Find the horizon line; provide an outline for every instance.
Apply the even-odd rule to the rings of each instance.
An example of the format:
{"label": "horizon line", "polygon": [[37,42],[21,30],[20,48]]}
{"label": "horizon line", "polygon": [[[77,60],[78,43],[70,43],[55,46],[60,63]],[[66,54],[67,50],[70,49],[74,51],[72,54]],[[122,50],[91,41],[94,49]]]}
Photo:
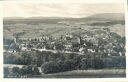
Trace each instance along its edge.
{"label": "horizon line", "polygon": [[30,16],[26,17],[18,16],[14,16],[2,17],[5,18],[40,18],[38,17],[47,18],[83,18],[95,15],[100,14],[120,14],[124,15],[126,14],[122,12],[120,13],[98,13],[86,16]]}

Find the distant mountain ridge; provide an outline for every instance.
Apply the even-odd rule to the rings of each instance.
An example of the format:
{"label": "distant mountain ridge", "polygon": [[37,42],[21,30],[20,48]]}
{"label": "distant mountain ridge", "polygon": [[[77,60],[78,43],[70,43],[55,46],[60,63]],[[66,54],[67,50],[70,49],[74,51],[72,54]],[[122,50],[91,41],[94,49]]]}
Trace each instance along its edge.
{"label": "distant mountain ridge", "polygon": [[92,18],[96,19],[97,18],[102,19],[100,18],[109,19],[113,19],[120,20],[124,20],[124,14],[122,13],[103,13],[99,14],[96,14],[85,17],[76,18],[70,17],[40,17],[42,16],[36,17],[26,17],[28,18],[22,17],[7,17],[3,18],[6,20],[11,19],[44,19],[42,18],[47,19],[94,19]]}
{"label": "distant mountain ridge", "polygon": [[86,19],[98,19],[111,20],[124,20],[124,18],[125,18],[123,13],[104,13],[100,14],[97,14],[86,17]]}
{"label": "distant mountain ridge", "polygon": [[119,24],[117,23],[122,24],[126,23],[125,22],[125,18],[123,13],[100,13],[102,14],[97,14],[86,17],[80,18],[74,18],[58,17],[31,17],[27,18],[17,17],[16,18],[12,17],[8,18],[4,18],[4,24],[9,24],[13,23],[11,24],[15,23],[14,24],[18,23],[31,24],[38,24],[42,23],[51,24],[61,24],[59,23],[64,24],[77,24],[75,23],[79,24],[77,23],[82,24],[97,25],[104,25]]}

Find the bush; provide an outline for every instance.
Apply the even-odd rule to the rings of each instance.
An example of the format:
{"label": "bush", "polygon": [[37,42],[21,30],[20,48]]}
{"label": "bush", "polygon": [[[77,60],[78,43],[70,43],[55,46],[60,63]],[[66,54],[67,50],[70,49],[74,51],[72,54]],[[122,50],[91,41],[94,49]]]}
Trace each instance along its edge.
{"label": "bush", "polygon": [[92,68],[91,59],[89,58],[83,58],[82,60],[81,58],[80,65],[80,69],[85,69]]}
{"label": "bush", "polygon": [[46,74],[51,73],[55,73],[59,72],[70,71],[76,69],[77,65],[75,61],[73,60],[68,60],[64,61],[52,61],[44,63],[41,67],[42,72]]}
{"label": "bush", "polygon": [[17,75],[18,73],[19,75],[20,69],[19,67],[18,67],[13,67],[12,70],[13,73]]}
{"label": "bush", "polygon": [[87,69],[91,68],[96,69],[109,68],[115,68],[119,67],[123,68],[121,67],[125,68],[126,66],[126,62],[125,57],[115,56],[114,57],[110,57],[100,58],[96,57],[94,58],[85,58],[81,59],[80,64],[80,69]]}
{"label": "bush", "polygon": [[94,59],[90,58],[83,58],[82,60],[81,58],[80,65],[80,69],[90,69],[91,68],[96,69],[100,69],[104,67],[104,65],[103,61],[99,58],[92,58]]}
{"label": "bush", "polygon": [[23,66],[20,70],[20,75],[27,75],[28,71],[27,73],[27,66]]}
{"label": "bush", "polygon": [[100,69],[104,67],[103,61],[101,59],[97,58],[93,59],[95,58],[91,59],[93,58],[85,58],[87,57],[82,58],[82,56],[77,56],[72,59],[68,59],[64,61],[59,60],[61,61],[54,61],[46,62],[43,64],[42,64],[41,68],[42,72],[46,74],[51,73],[55,73],[60,72],[69,71],[77,69],[83,69],[83,70],[92,68],[95,69]]}
{"label": "bush", "polygon": [[93,61],[94,63],[94,68],[96,69],[100,69],[104,68],[104,64],[103,60],[99,58],[95,58]]}
{"label": "bush", "polygon": [[9,68],[8,67],[4,67],[4,77],[7,77],[10,73]]}
{"label": "bush", "polygon": [[61,65],[62,68],[60,69],[64,69],[60,71],[70,71],[75,69],[76,68],[76,64],[75,60],[69,59],[71,60],[67,60],[65,61],[61,64],[62,66]]}
{"label": "bush", "polygon": [[12,73],[11,76],[21,77],[22,76],[35,75],[39,75],[40,74],[38,68],[36,66],[32,66],[31,65],[27,66],[23,66],[22,68],[17,67],[13,67],[12,69]]}
{"label": "bush", "polygon": [[58,68],[59,64],[58,66],[56,62],[49,61],[51,62],[48,62],[44,63],[41,67],[42,72],[46,74],[49,73],[54,73],[59,72],[59,66]]}
{"label": "bush", "polygon": [[24,51],[20,53],[17,52],[12,54],[6,53],[4,53],[4,64],[12,64],[25,65],[37,64],[37,60],[38,60],[36,55],[33,50],[33,52],[29,51],[31,52]]}
{"label": "bush", "polygon": [[21,69],[21,75],[39,75],[40,74],[39,70],[36,66],[32,66],[30,65],[28,66],[23,66]]}
{"label": "bush", "polygon": [[13,54],[4,54],[4,64],[22,64],[23,61],[20,59],[22,59],[21,56],[17,53]]}
{"label": "bush", "polygon": [[120,67],[123,68],[121,67],[125,68],[126,66],[126,60],[125,56],[120,57],[122,56],[115,56],[113,57],[107,57],[103,58],[104,66],[106,68],[111,68],[116,67],[114,68],[119,67]]}
{"label": "bush", "polygon": [[20,68],[19,67],[7,68],[9,67],[4,67],[4,77],[15,76],[15,77],[19,77],[21,75],[20,70]]}
{"label": "bush", "polygon": [[34,67],[34,69],[32,71],[32,75],[40,75],[40,73],[38,67]]}

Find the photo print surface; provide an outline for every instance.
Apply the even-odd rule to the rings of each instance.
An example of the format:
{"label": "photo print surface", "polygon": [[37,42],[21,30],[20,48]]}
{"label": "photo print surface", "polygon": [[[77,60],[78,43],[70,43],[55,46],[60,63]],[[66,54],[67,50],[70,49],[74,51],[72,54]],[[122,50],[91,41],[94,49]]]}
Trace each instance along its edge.
{"label": "photo print surface", "polygon": [[29,3],[4,3],[3,6],[3,43],[4,41],[3,48],[4,52],[3,53],[3,59],[4,78],[126,78],[126,66],[125,43],[125,14],[124,5],[120,3],[95,3],[91,4],[87,3]]}

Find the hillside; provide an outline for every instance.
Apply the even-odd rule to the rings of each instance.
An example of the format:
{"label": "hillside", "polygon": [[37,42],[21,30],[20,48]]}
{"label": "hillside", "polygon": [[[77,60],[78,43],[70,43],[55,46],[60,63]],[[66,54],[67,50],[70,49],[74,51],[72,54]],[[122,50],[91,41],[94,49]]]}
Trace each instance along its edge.
{"label": "hillside", "polygon": [[86,17],[86,19],[90,20],[89,19],[95,20],[93,19],[98,20],[106,20],[110,21],[111,19],[111,21],[116,20],[124,20],[124,14],[120,13],[104,13],[100,14],[97,14]]}
{"label": "hillside", "polygon": [[124,26],[125,22],[124,19],[124,15],[119,13],[104,13],[100,14],[97,14],[90,16],[82,18],[70,18],[48,17],[38,17],[22,18],[16,17],[18,18],[4,18],[4,23],[3,21],[4,27],[4,37],[10,37],[12,38],[14,33],[22,33],[24,34],[20,37],[23,38],[30,38],[41,37],[42,35],[53,36],[58,37],[58,36],[67,34],[71,33],[80,34],[84,34],[86,31],[91,30],[94,28],[110,28],[110,30],[122,36],[124,36],[124,32],[125,30]]}
{"label": "hillside", "polygon": [[124,21],[124,15],[121,13],[103,13],[101,14],[97,14],[86,17],[80,18],[67,18],[61,17],[63,18],[57,17],[33,17],[27,18],[15,17],[17,18],[12,17],[8,18],[4,18],[4,20],[5,22],[3,23],[10,23],[8,22],[13,23],[34,23],[32,22],[39,23],[49,23],[47,24],[51,23],[54,24],[52,23],[57,23],[61,21],[63,21],[61,22],[65,21],[69,23],[75,22],[73,23],[81,22],[85,22],[83,23],[94,21],[100,21],[98,22],[107,21]]}

